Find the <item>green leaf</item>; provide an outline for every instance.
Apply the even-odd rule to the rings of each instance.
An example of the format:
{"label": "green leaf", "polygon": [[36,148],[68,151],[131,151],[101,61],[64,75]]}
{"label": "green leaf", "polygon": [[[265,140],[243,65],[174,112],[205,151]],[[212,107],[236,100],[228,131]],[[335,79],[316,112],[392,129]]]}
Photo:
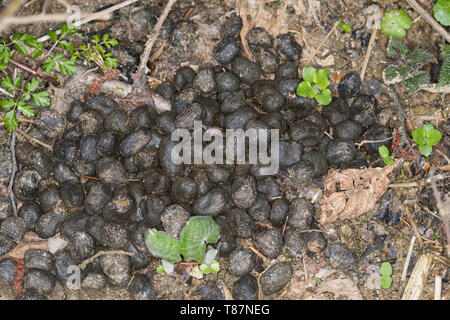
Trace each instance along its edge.
{"label": "green leaf", "polygon": [[442,137],[442,133],[434,128],[426,133],[427,145],[434,146],[437,144],[438,144]]}
{"label": "green leaf", "polygon": [[313,83],[318,84],[318,88],[321,90],[323,90],[327,88],[330,83],[329,77],[330,75],[330,71],[326,69],[322,69],[314,73]]}
{"label": "green leaf", "polygon": [[419,145],[423,145],[426,143],[425,139],[426,131],[422,128],[416,128],[412,133],[412,137],[413,137],[415,142]]}
{"label": "green leaf", "polygon": [[346,32],[351,32],[352,28],[347,24],[342,21],[341,20],[338,24],[338,26],[344,30]]}
{"label": "green leaf", "polygon": [[15,87],[9,75],[8,75],[3,79],[1,84],[3,88],[4,88],[10,92],[14,91],[15,89]]}
{"label": "green leaf", "polygon": [[392,268],[390,263],[388,262],[383,262],[380,268],[380,271],[381,275],[386,276],[390,276],[392,273]]}
{"label": "green leaf", "polygon": [[39,49],[34,51],[33,50],[32,55],[31,53],[32,58],[36,58],[42,55],[43,53],[43,51]]}
{"label": "green leaf", "polygon": [[427,156],[431,155],[432,151],[432,146],[428,145],[419,145],[418,148],[421,153],[426,157],[429,157]]}
{"label": "green leaf", "polygon": [[1,106],[4,110],[8,110],[12,108],[15,104],[15,100],[11,98],[9,99],[3,99],[1,102]]}
{"label": "green leaf", "polygon": [[394,38],[399,39],[403,38],[406,34],[405,29],[409,29],[412,26],[413,22],[404,10],[393,9],[385,13],[381,25],[381,29],[383,33]]}
{"label": "green leaf", "polygon": [[382,276],[380,279],[380,284],[382,288],[386,289],[390,288],[390,287],[392,283],[392,278],[389,276]]}
{"label": "green leaf", "polygon": [[76,69],[75,62],[71,60],[59,60],[58,63],[59,68],[61,73],[64,75],[70,75],[75,74],[77,70]]}
{"label": "green leaf", "polygon": [[163,275],[165,274],[164,269],[161,263],[160,266],[159,264],[156,270],[156,272],[162,275]]}
{"label": "green leaf", "polygon": [[315,68],[311,67],[304,67],[302,71],[302,76],[303,80],[308,82],[313,83],[314,75],[317,70]]}
{"label": "green leaf", "polygon": [[8,131],[11,132],[15,131],[16,128],[18,124],[18,121],[16,117],[16,112],[14,109],[8,112],[3,116],[3,120]]}
{"label": "green leaf", "polygon": [[21,53],[25,55],[27,54],[27,52],[25,46],[24,47],[21,43],[15,42],[14,45],[17,50]]}
{"label": "green leaf", "polygon": [[31,96],[29,92],[27,91],[25,91],[22,96],[22,99],[25,101],[29,101],[31,98]]}
{"label": "green leaf", "polygon": [[437,85],[437,87],[441,87],[450,84],[450,56],[443,61],[441,68],[439,77],[439,81]]}
{"label": "green leaf", "polygon": [[433,124],[427,124],[423,126],[423,130],[424,129],[426,133],[429,132],[429,131],[434,129],[434,128]]}
{"label": "green leaf", "polygon": [[26,90],[30,92],[34,92],[38,87],[39,86],[39,82],[36,78],[32,78],[26,85]]}
{"label": "green leaf", "polygon": [[329,89],[325,89],[314,97],[317,102],[322,105],[327,105],[331,103],[332,99],[332,94],[330,90]]}
{"label": "green leaf", "polygon": [[61,40],[58,44],[59,45],[71,53],[73,53],[75,51],[75,47],[74,47],[73,43],[70,42],[65,40]]}
{"label": "green leaf", "polygon": [[98,35],[96,34],[95,34],[92,39],[91,42],[94,44],[98,44],[96,43],[100,42],[100,39]]}
{"label": "green leaf", "polygon": [[426,85],[430,83],[429,76],[430,78],[429,73],[424,71],[419,71],[421,72],[418,72],[413,76],[402,81],[403,86],[404,86],[409,89],[410,92],[414,92],[418,90],[421,86]]}
{"label": "green leaf", "polygon": [[384,163],[387,165],[389,165],[393,163],[393,161],[392,157],[388,156],[388,157],[383,158]]}
{"label": "green leaf", "polygon": [[0,45],[0,61],[1,61],[6,64],[9,63],[11,57],[10,48],[2,45]]}
{"label": "green leaf", "polygon": [[107,42],[107,41],[109,38],[110,37],[108,33],[106,33],[104,34],[102,40],[103,38],[103,42]]}
{"label": "green leaf", "polygon": [[180,252],[186,261],[190,260],[203,261],[205,255],[206,243],[216,243],[219,239],[219,229],[217,224],[216,224],[211,216],[196,216],[190,218],[183,229],[180,234]]}
{"label": "green leaf", "polygon": [[48,31],[47,35],[48,35],[51,41],[56,42],[58,37],[57,33],[53,30],[49,30],[51,31]]}
{"label": "green leaf", "polygon": [[30,105],[21,105],[23,106],[18,106],[18,110],[25,116],[27,117],[31,117],[35,116],[35,112],[34,108]]}
{"label": "green leaf", "polygon": [[77,33],[77,29],[74,25],[70,25],[64,24],[61,27],[61,35],[60,33],[61,38],[66,37],[64,36],[71,35]]}
{"label": "green leaf", "polygon": [[7,69],[7,64],[3,63],[0,62],[0,71],[3,71]]}
{"label": "green leaf", "polygon": [[384,145],[380,146],[379,146],[378,150],[381,157],[384,158],[388,157],[389,156],[389,152],[388,148]]}
{"label": "green leaf", "polygon": [[49,92],[43,91],[42,92],[34,93],[31,94],[33,99],[33,101],[36,106],[45,107],[49,106],[50,104]]}
{"label": "green leaf", "polygon": [[23,78],[19,76],[15,79],[14,84],[14,85],[16,88],[20,88],[21,84],[22,84]]}
{"label": "green leaf", "polygon": [[438,0],[433,8],[435,20],[439,21],[442,25],[446,26],[450,26],[450,0]]}
{"label": "green leaf", "polygon": [[313,98],[317,93],[316,91],[312,89],[311,83],[306,81],[302,81],[299,85],[296,91],[297,95],[304,97]]}
{"label": "green leaf", "polygon": [[174,263],[180,261],[181,257],[179,253],[180,241],[167,235],[164,231],[158,231],[155,229],[148,229],[145,235],[145,242],[148,249],[151,254],[155,257],[161,258],[170,262]]}
{"label": "green leaf", "polygon": [[213,260],[209,266],[206,264],[201,264],[199,267],[200,271],[204,274],[211,274],[209,273],[217,274],[220,270],[220,264],[215,260]]}
{"label": "green leaf", "polygon": [[47,73],[52,73],[56,66],[55,60],[50,57],[47,57],[43,66],[44,71]]}

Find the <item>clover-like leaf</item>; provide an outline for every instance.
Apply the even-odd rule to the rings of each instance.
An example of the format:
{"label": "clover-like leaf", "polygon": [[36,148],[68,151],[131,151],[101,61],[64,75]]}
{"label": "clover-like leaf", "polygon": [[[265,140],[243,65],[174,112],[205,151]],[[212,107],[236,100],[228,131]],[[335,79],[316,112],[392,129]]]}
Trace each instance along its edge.
{"label": "clover-like leaf", "polygon": [[379,146],[378,150],[381,157],[384,158],[388,157],[389,155],[389,149],[384,145],[380,146]]}
{"label": "clover-like leaf", "polygon": [[180,241],[167,235],[164,231],[158,231],[155,229],[148,229],[145,235],[145,242],[148,249],[150,253],[154,256],[168,261],[168,262],[175,263],[181,260],[180,252],[179,254]]}
{"label": "clover-like leaf", "polygon": [[419,145],[418,148],[421,153],[426,157],[429,157],[427,156],[431,155],[432,151],[432,146],[428,145]]}
{"label": "clover-like leaf", "polygon": [[412,133],[412,137],[413,137],[415,142],[419,145],[425,145],[426,141],[425,139],[426,131],[422,128],[416,128]]}
{"label": "clover-like leaf", "polygon": [[392,283],[392,278],[389,276],[382,276],[380,279],[380,284],[382,288],[386,289],[390,288],[390,287]]}
{"label": "clover-like leaf", "polygon": [[332,99],[332,94],[330,90],[329,89],[325,89],[314,97],[317,102],[322,105],[327,105],[331,103]]}
{"label": "clover-like leaf", "polygon": [[427,145],[432,146],[436,146],[434,145],[438,144],[442,137],[442,133],[439,131],[435,129],[432,129],[426,133],[426,135]]}
{"label": "clover-like leaf", "polygon": [[303,80],[308,82],[313,83],[314,75],[315,74],[317,70],[313,67],[304,67],[302,71],[302,76]]}
{"label": "clover-like leaf", "polygon": [[11,132],[15,131],[16,128],[18,124],[18,120],[16,117],[15,111],[14,109],[8,112],[3,116],[3,120],[8,131]]}
{"label": "clover-like leaf", "polygon": [[203,261],[205,256],[206,243],[216,243],[219,239],[219,229],[217,224],[216,224],[211,216],[197,216],[190,218],[183,229],[180,234],[180,252],[186,261],[190,260]]}
{"label": "clover-like leaf", "polygon": [[381,25],[381,29],[383,33],[394,38],[399,39],[403,38],[406,34],[405,30],[410,28],[412,26],[413,22],[404,10],[393,9],[385,13]]}
{"label": "clover-like leaf", "polygon": [[348,33],[349,32],[351,32],[352,28],[347,24],[342,21],[341,20],[338,24],[338,26],[344,30],[344,31]]}
{"label": "clover-like leaf", "polygon": [[313,80],[314,83],[317,84],[319,89],[322,90],[326,89],[330,83],[329,77],[330,75],[330,71],[326,69],[322,69],[315,72]]}
{"label": "clover-like leaf", "polygon": [[431,124],[427,124],[423,126],[423,130],[424,129],[426,133],[430,131],[431,130],[435,129],[434,128],[433,124],[429,123]]}
{"label": "clover-like leaf", "polygon": [[380,271],[381,275],[386,276],[390,276],[392,273],[392,268],[390,263],[388,262],[383,262],[380,268]]}
{"label": "clover-like leaf", "polygon": [[296,91],[297,95],[304,97],[313,98],[317,93],[312,87],[310,82],[304,81],[302,81],[298,86]]}
{"label": "clover-like leaf", "polygon": [[209,273],[217,274],[220,270],[220,264],[215,260],[213,260],[210,265],[205,264],[205,263],[200,265],[199,267],[200,271],[204,274],[211,274]]}
{"label": "clover-like leaf", "polygon": [[438,0],[434,6],[433,8],[434,16],[438,22],[439,21],[442,25],[446,26],[450,26],[450,0]]}

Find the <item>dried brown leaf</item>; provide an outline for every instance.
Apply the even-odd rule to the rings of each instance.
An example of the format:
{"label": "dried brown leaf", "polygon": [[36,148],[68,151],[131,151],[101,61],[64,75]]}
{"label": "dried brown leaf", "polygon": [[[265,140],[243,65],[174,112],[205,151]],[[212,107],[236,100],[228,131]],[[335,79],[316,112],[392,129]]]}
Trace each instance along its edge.
{"label": "dried brown leaf", "polygon": [[330,172],[324,179],[325,188],[323,197],[320,201],[321,209],[320,223],[332,223],[338,219],[350,219],[366,213],[374,208],[376,203],[379,199],[387,190],[390,183],[388,175],[394,169],[396,164],[381,168],[347,169],[340,172],[335,170]]}

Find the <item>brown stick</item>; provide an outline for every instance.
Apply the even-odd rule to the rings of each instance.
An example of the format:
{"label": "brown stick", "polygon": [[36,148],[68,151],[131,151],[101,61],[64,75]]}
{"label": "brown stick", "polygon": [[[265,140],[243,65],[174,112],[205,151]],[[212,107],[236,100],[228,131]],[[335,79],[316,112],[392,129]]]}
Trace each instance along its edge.
{"label": "brown stick", "polygon": [[39,72],[37,72],[29,67],[18,62],[12,59],[10,59],[10,62],[14,65],[30,73],[35,76],[38,76],[52,83],[53,85],[58,86],[59,86],[59,84],[57,80],[55,78],[48,75],[42,73],[38,71]]}
{"label": "brown stick", "polygon": [[84,270],[88,264],[94,261],[97,257],[108,254],[120,254],[129,256],[133,256],[135,254],[133,253],[120,250],[115,250],[111,251],[100,251],[98,252],[93,256],[83,261],[79,266],[80,270]]}
{"label": "brown stick", "polygon": [[16,131],[31,142],[34,142],[46,148],[50,151],[53,152],[53,147],[39,140],[34,138],[27,133],[21,129],[17,127],[16,130]]}
{"label": "brown stick", "polygon": [[148,39],[146,43],[144,51],[140,58],[140,63],[136,73],[131,75],[134,81],[133,86],[141,89],[145,82],[145,75],[147,72],[147,64],[154,44],[160,33],[161,28],[169,13],[172,7],[177,0],[169,0],[159,18],[157,23],[154,28],[151,35]]}
{"label": "brown stick", "polygon": [[448,42],[450,42],[450,35],[433,17],[421,7],[419,3],[415,0],[406,0],[417,12],[419,15],[423,17],[425,21],[426,21]]}

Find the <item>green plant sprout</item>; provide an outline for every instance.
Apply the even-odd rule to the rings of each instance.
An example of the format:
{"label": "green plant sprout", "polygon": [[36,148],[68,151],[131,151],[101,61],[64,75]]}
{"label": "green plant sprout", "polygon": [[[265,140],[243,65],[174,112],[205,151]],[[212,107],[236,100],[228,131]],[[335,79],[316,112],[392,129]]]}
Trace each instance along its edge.
{"label": "green plant sprout", "polygon": [[446,26],[450,26],[450,0],[438,0],[434,6],[433,9],[435,19],[443,25]]}
{"label": "green plant sprout", "polygon": [[215,260],[213,260],[209,265],[204,263],[199,266],[200,271],[204,274],[208,274],[212,273],[213,274],[217,274],[220,270],[220,263]]}
{"label": "green plant sprout", "polygon": [[[5,113],[2,118],[8,131],[14,132],[18,124],[18,116],[32,117],[36,115],[35,107],[48,107],[51,103],[48,91],[37,91],[41,84],[36,77],[40,77],[45,81],[51,82],[55,85],[59,84],[59,79],[52,77],[55,71],[64,76],[75,74],[77,70],[75,63],[78,59],[84,59],[85,64],[95,63],[103,69],[117,68],[117,61],[108,50],[113,46],[117,45],[118,41],[107,34],[103,35],[102,42],[97,34],[91,39],[92,46],[82,44],[77,48],[66,38],[78,32],[75,26],[63,24],[59,35],[54,31],[49,31],[47,34],[53,43],[52,47],[44,54],[44,44],[38,41],[33,34],[15,34],[9,37],[0,39],[0,71],[4,71],[8,74],[0,82],[1,87],[10,93],[13,97],[1,100],[0,104]],[[37,68],[33,69],[22,64],[11,58],[13,48],[19,53],[36,60]],[[6,72],[10,64],[29,72],[31,76],[25,82],[19,75],[13,78]],[[60,48],[58,53],[54,53],[55,48]]]}
{"label": "green plant sprout", "polygon": [[323,105],[327,105],[331,103],[332,99],[332,94],[328,87],[330,83],[329,77],[330,75],[330,70],[324,69],[318,70],[312,67],[304,67],[302,71],[302,75],[303,81],[298,85],[297,90],[297,95],[304,97],[310,98],[314,98],[319,104]]}
{"label": "green plant sprout", "polygon": [[378,150],[380,155],[383,159],[384,163],[387,165],[389,165],[393,163],[393,160],[391,156],[390,157],[389,149],[384,145],[383,145],[378,148]]}
{"label": "green plant sprout", "polygon": [[396,39],[402,39],[406,34],[406,30],[410,28],[414,23],[404,10],[398,9],[392,9],[385,13],[381,23],[381,30],[383,33]]}
{"label": "green plant sprout", "polygon": [[341,20],[338,24],[338,26],[346,32],[349,33],[347,32],[351,32],[352,28],[350,27],[351,26],[342,21]]}
{"label": "green plant sprout", "polygon": [[427,158],[432,152],[432,147],[438,144],[442,137],[442,133],[434,128],[433,124],[428,124],[423,126],[423,128],[419,128],[415,129],[412,133],[414,140],[417,143],[419,151]]}
{"label": "green plant sprout", "polygon": [[392,276],[392,268],[390,263],[388,262],[383,262],[380,268],[380,272],[381,276],[380,280],[380,284],[382,288],[387,289],[391,287],[392,281],[391,274]]}
{"label": "green plant sprout", "polygon": [[206,243],[216,243],[219,239],[219,230],[218,226],[210,216],[196,216],[190,218],[183,229],[180,234],[180,239],[176,239],[168,235],[163,231],[158,231],[155,229],[148,229],[145,235],[145,242],[150,253],[154,256],[162,259],[164,269],[167,273],[167,269],[164,265],[165,262],[174,263],[181,261],[183,256],[185,261],[191,260],[205,262],[207,267],[212,267],[208,271],[214,271],[217,266],[211,266],[212,262],[215,257],[214,253],[207,255],[205,253],[206,247]]}

